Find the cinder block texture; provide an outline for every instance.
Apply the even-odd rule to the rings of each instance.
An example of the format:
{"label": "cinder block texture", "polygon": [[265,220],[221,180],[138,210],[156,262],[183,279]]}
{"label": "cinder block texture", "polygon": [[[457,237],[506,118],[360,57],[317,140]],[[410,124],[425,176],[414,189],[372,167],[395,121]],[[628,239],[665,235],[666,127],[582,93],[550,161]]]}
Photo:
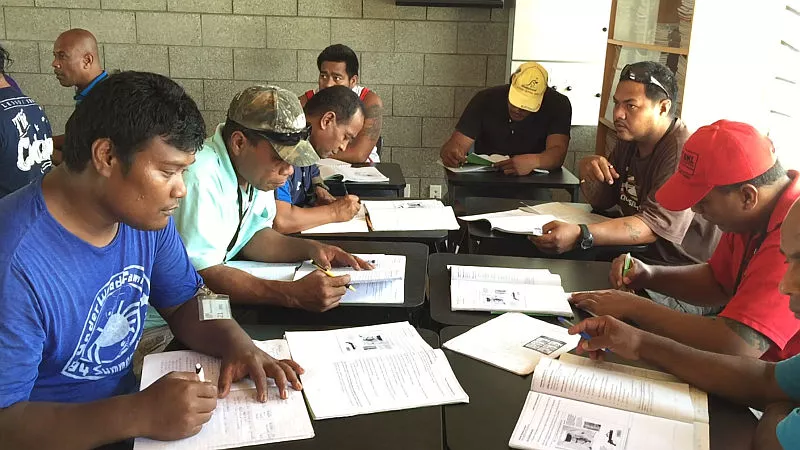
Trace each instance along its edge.
{"label": "cinder block texture", "polygon": [[319,71],[316,63],[317,57],[322,50],[297,50],[297,62],[298,66],[297,77],[297,81],[310,82],[317,82],[319,75]]}
{"label": "cinder block texture", "polygon": [[424,85],[451,86],[484,86],[486,78],[487,67],[486,62],[486,56],[478,55],[450,55],[428,54],[425,55],[424,78]]}
{"label": "cinder block texture", "polygon": [[204,108],[203,88],[203,80],[195,79],[183,79],[173,78],[173,80],[183,87],[186,92],[195,102],[201,110]]}
{"label": "cinder block texture", "polygon": [[10,55],[13,61],[10,65],[6,61],[5,71],[16,73],[21,72],[40,73],[40,60],[38,42],[20,41],[8,41],[3,43],[3,46]]}
{"label": "cinder block texture", "polygon": [[446,21],[489,21],[490,17],[490,9],[486,8],[464,8],[442,7],[427,7],[427,20]]}
{"label": "cinder block texture", "polygon": [[101,5],[103,9],[120,10],[147,11],[165,11],[166,9],[167,0],[101,0]]}
{"label": "cinder block texture", "polygon": [[465,88],[457,87],[455,89],[454,110],[453,117],[459,118],[463,112],[465,108],[474,95],[478,92],[484,88]]}
{"label": "cinder block texture", "polygon": [[427,117],[423,118],[422,127],[422,146],[440,148],[450,137],[455,128],[456,123],[458,122],[458,118],[431,118]]}
{"label": "cinder block texture", "polygon": [[266,48],[266,24],[264,16],[258,16],[202,14],[202,46]]}
{"label": "cinder block texture", "polygon": [[365,83],[369,83],[403,85],[418,85],[423,83],[423,65],[424,55],[412,53],[372,53],[364,52],[361,61],[361,73]]}
{"label": "cinder block texture", "polygon": [[233,10],[234,14],[257,14],[273,16],[293,16],[297,15],[297,0],[233,0]]}
{"label": "cinder block texture", "polygon": [[426,8],[414,6],[396,6],[394,0],[363,0],[363,17],[368,18],[396,19],[407,20],[424,20],[426,17]]}
{"label": "cinder block texture", "polygon": [[40,7],[76,8],[100,9],[100,0],[35,0],[35,6]]}
{"label": "cinder block texture", "polygon": [[53,75],[25,73],[14,74],[15,81],[23,88],[24,92],[43,106],[69,106],[74,107],[74,89],[62,87]]}
{"label": "cinder block texture", "polygon": [[34,6],[34,0],[0,0],[0,6]]}
{"label": "cinder block texture", "polygon": [[393,113],[402,116],[448,117],[452,116],[454,96],[454,88],[446,87],[412,86],[394,86]]}
{"label": "cinder block texture", "polygon": [[506,65],[507,67],[506,55],[492,55],[488,56],[486,80],[486,86],[494,86],[508,83],[508,77],[506,77]]}
{"label": "cinder block texture", "polygon": [[361,17],[362,13],[362,0],[327,0],[323,1],[317,0],[298,0],[298,15],[303,16],[336,17]]}
{"label": "cinder block texture", "polygon": [[259,49],[255,50],[247,49],[234,49],[234,79],[244,80],[296,81],[297,73],[297,52],[293,50],[265,49]]}
{"label": "cinder block texture", "polygon": [[457,37],[458,29],[456,23],[448,23],[413,21],[397,21],[395,24],[395,51],[400,52],[435,53],[455,53],[457,49]]}
{"label": "cinder block texture", "polygon": [[394,22],[385,20],[365,20],[343,19],[331,19],[331,43],[342,43],[357,51],[366,51],[389,52],[393,51],[394,47]]}
{"label": "cinder block texture", "polygon": [[169,11],[184,12],[220,13],[232,13],[232,0],[168,0],[167,6]]}
{"label": "cinder block texture", "polygon": [[206,80],[203,82],[204,106],[206,110],[212,110],[227,111],[232,100],[235,95],[246,88],[258,84],[267,84],[266,80],[254,81],[207,80]]}
{"label": "cinder block texture", "polygon": [[108,70],[120,69],[118,70],[132,70],[152,72],[170,76],[168,48],[163,46],[147,45],[107,44],[104,46],[105,54],[105,68]]}
{"label": "cinder block texture", "polygon": [[61,32],[70,28],[70,19],[69,12],[66,10],[43,8],[32,8],[4,7],[5,23],[13,25],[6,28],[6,38],[10,40],[47,40],[52,41],[56,39]]}
{"label": "cinder block texture", "polygon": [[395,147],[392,151],[392,161],[399,164],[404,168],[404,175],[412,177],[437,177],[441,176],[442,166],[438,164],[439,158],[438,149],[422,148],[399,148]]}
{"label": "cinder block texture", "polygon": [[201,19],[200,14],[136,12],[136,20],[138,43],[143,44],[186,45],[201,45]]}
{"label": "cinder block texture", "polygon": [[71,28],[82,28],[88,30],[94,34],[98,42],[109,43],[136,43],[137,39],[136,31],[135,14],[130,12],[91,10],[71,10],[70,13]]}
{"label": "cinder block texture", "polygon": [[267,47],[271,48],[294,49],[318,49],[327,47],[330,43],[330,19],[316,18],[301,18],[267,17]]}
{"label": "cinder block texture", "polygon": [[458,53],[477,54],[506,54],[508,46],[507,40],[508,32],[508,25],[504,23],[465,23],[463,22],[458,24]]}
{"label": "cinder block texture", "polygon": [[198,47],[169,47],[170,71],[171,76],[181,78],[222,79],[229,79],[233,78],[233,71],[232,50],[228,48]]}
{"label": "cinder block texture", "polygon": [[382,135],[384,139],[384,145],[391,147],[419,147],[420,143],[421,129],[421,118],[417,117],[408,117],[388,116],[383,118],[383,128]]}
{"label": "cinder block texture", "polygon": [[74,106],[60,106],[51,105],[44,107],[46,115],[51,125],[54,135],[59,135],[64,133],[65,129],[65,124],[74,111]]}

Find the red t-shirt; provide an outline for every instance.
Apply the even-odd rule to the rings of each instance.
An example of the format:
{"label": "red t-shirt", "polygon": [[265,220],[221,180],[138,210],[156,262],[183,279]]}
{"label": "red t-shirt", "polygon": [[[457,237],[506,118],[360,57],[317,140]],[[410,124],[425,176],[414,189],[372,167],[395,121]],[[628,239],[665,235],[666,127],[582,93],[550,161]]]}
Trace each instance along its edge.
{"label": "red t-shirt", "polygon": [[759,332],[772,341],[772,345],[764,354],[761,359],[769,361],[780,361],[800,353],[800,323],[789,309],[789,296],[780,293],[779,284],[787,269],[785,258],[780,252],[780,227],[791,206],[800,196],[800,172],[788,171],[791,183],[784,191],[771,215],[766,236],[761,245],[755,248],[761,235],[752,234],[724,233],[714,253],[708,262],[717,281],[726,292],[734,292],[737,277],[746,251],[752,256],[743,273],[738,288],[731,299],[719,315],[739,322]]}

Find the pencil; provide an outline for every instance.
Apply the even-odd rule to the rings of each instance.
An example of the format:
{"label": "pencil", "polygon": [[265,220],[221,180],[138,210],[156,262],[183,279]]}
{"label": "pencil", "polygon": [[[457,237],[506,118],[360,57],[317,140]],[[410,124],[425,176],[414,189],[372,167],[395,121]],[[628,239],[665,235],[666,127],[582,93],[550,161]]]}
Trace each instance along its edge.
{"label": "pencil", "polygon": [[[317,268],[317,269],[321,271],[325,274],[330,277],[336,277],[336,275],[329,270],[327,270],[323,268],[314,262],[311,263]],[[346,284],[345,287],[350,290],[355,292],[357,290],[350,284]]]}
{"label": "pencil", "polygon": [[195,371],[199,378],[200,383],[201,382],[205,382],[204,372],[201,364],[200,363],[196,363],[195,367]]}
{"label": "pencil", "polygon": [[[563,325],[567,327],[572,327],[576,325],[572,322],[563,317],[558,316],[560,317],[557,317],[558,321]],[[587,333],[583,331],[582,330],[579,334],[583,339],[587,341],[591,339],[591,336]],[[604,352],[609,352],[609,350],[605,348],[601,349]]]}

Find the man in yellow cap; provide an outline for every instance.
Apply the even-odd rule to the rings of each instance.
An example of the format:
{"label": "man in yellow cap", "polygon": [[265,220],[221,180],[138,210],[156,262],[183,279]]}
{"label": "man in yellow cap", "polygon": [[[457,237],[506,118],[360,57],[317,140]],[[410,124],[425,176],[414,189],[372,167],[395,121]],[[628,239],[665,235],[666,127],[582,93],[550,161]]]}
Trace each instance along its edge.
{"label": "man in yellow cap", "polygon": [[553,169],[561,167],[565,158],[569,142],[572,109],[569,99],[548,86],[548,73],[539,63],[531,62],[520,66],[512,76],[510,84],[488,88],[477,93],[468,104],[450,138],[440,150],[440,156],[445,166],[456,167],[464,163],[468,152],[474,146],[474,153],[507,155],[511,158],[496,165],[506,175],[528,176],[536,168]]}

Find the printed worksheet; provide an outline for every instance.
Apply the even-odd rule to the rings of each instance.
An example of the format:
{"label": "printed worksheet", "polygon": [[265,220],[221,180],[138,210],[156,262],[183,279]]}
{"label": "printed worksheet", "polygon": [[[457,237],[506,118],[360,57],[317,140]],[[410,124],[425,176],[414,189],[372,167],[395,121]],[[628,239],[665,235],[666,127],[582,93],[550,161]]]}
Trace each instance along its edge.
{"label": "printed worksheet", "polygon": [[[354,254],[371,263],[375,268],[371,270],[356,270],[350,267],[340,267],[329,269],[335,276],[350,275],[354,290],[348,289],[342,298],[341,303],[347,305],[380,304],[402,304],[405,300],[405,273],[406,259],[405,255],[367,254]],[[295,274],[295,279],[298,280],[318,269],[310,262],[304,262]]]}
{"label": "printed worksheet", "polygon": [[256,277],[268,280],[288,281],[292,281],[296,270],[300,263],[269,263],[241,260],[229,261],[224,264],[227,266],[244,271]]}
{"label": "printed worksheet", "polygon": [[369,217],[372,231],[413,231],[436,230],[454,230],[460,228],[451,206],[445,206],[440,200],[398,200],[394,201],[367,201],[363,202]]}

